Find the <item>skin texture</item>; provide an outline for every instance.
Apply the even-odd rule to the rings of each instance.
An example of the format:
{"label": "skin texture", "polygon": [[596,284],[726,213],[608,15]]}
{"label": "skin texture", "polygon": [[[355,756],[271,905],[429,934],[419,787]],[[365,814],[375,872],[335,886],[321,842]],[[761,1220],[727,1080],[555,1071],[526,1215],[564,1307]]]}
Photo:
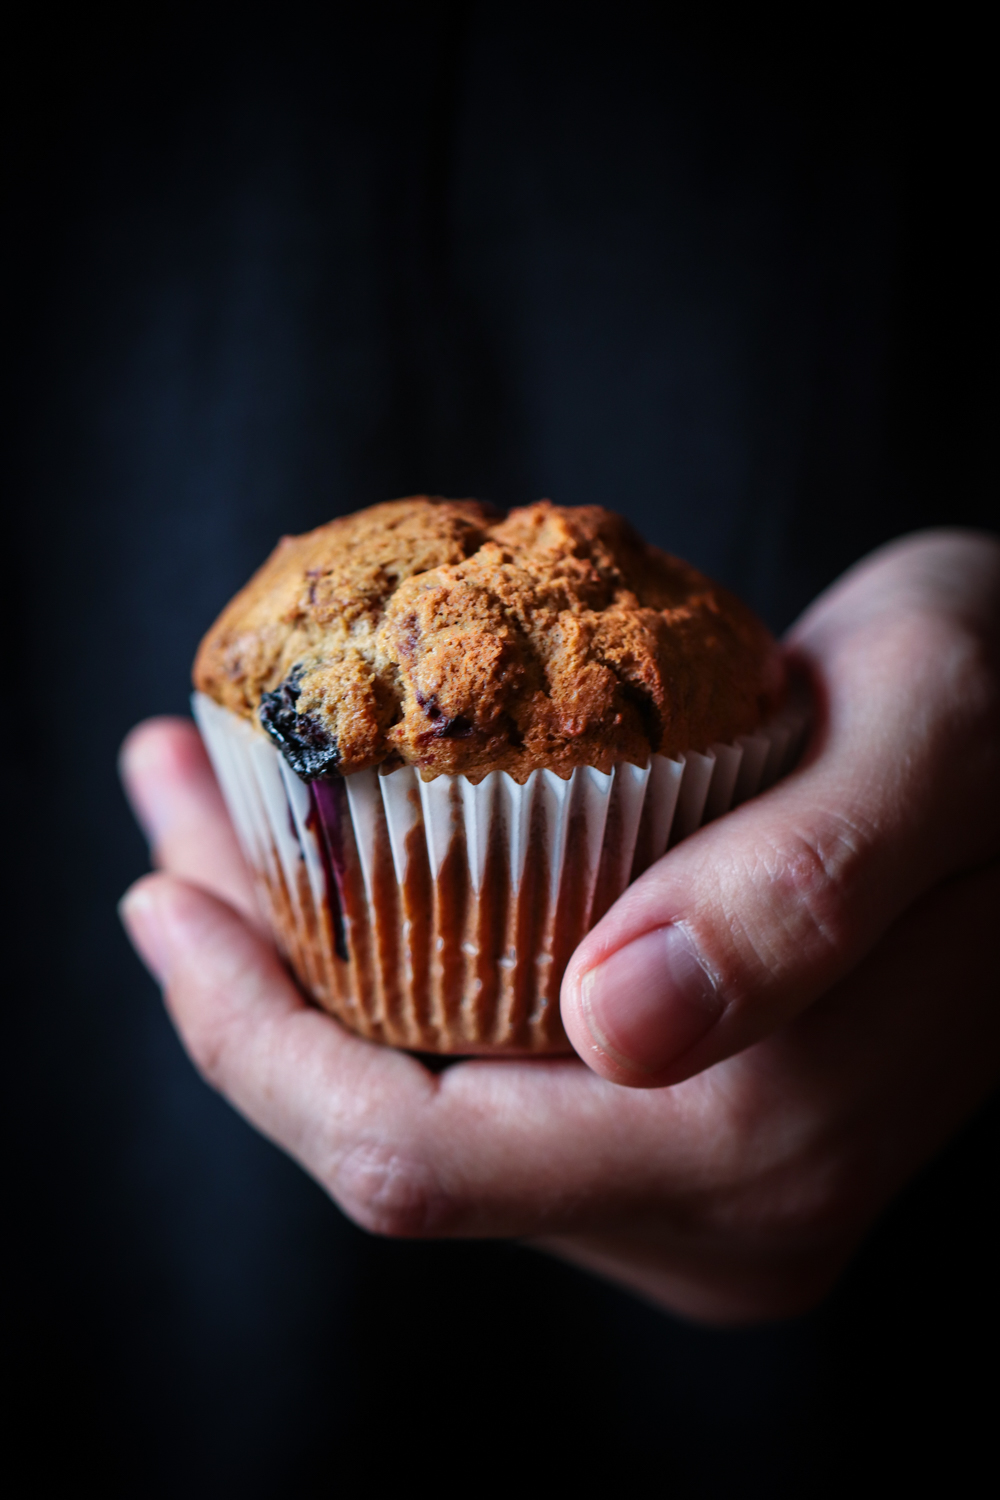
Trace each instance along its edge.
{"label": "skin texture", "polygon": [[904,540],[867,559],[817,601],[789,635],[789,654],[813,683],[820,711],[804,763],[786,782],[684,841],[629,890],[579,948],[563,983],[563,1019],[583,1061],[465,1062],[432,1076],[415,1058],[356,1039],[303,1001],[266,938],[218,791],[192,726],[174,719],[140,725],[123,747],[123,776],[161,872],[140,880],[123,900],[123,917],[137,949],[163,985],[170,1012],[197,1067],[256,1126],[291,1153],[362,1226],[392,1236],[524,1236],[689,1317],[727,1324],[800,1312],[823,1295],[882,1206],[975,1109],[1000,1077],[1000,998],[993,938],[1000,895],[1000,545],[985,536],[936,532]]}

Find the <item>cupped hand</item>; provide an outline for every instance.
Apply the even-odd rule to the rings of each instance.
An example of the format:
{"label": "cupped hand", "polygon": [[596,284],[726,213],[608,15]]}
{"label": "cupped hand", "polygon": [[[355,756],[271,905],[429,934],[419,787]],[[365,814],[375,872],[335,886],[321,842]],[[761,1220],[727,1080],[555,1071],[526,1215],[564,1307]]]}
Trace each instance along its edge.
{"label": "cupped hand", "polygon": [[822,596],[790,633],[788,650],[813,687],[817,717],[802,765],[780,785],[684,841],[635,883],[580,946],[565,976],[562,1005],[567,1029],[582,1060],[466,1061],[433,1075],[414,1058],[358,1039],[304,1001],[265,934],[232,830],[193,725],[179,720],[150,721],[133,732],[123,750],[123,777],[161,872],[140,880],[123,899],[123,919],[140,954],[163,985],[170,1012],[197,1067],[252,1123],[291,1153],[359,1224],[392,1236],[527,1236],[688,1316],[722,1322],[781,1316],[807,1307],[824,1293],[881,1207],[973,1110],[1000,1076],[1000,983],[992,942],[1000,905],[1000,545],[986,537],[941,532],[903,540],[868,559]]}

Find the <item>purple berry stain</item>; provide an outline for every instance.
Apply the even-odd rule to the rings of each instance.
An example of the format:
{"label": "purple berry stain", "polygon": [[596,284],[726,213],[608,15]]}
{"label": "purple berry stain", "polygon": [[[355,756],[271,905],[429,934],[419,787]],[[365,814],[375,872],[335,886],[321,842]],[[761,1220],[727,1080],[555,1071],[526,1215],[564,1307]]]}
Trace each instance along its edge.
{"label": "purple berry stain", "polygon": [[345,962],[349,961],[343,919],[345,865],[343,855],[343,825],[348,813],[346,807],[346,790],[342,778],[310,782],[310,807],[305,821],[307,827],[316,837],[324,869],[327,900],[336,955]]}

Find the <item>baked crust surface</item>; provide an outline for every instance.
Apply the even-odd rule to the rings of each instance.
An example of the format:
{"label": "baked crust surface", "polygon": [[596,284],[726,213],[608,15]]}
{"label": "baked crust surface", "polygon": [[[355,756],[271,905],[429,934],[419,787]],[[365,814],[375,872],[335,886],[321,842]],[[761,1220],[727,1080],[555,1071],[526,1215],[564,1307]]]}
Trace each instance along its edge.
{"label": "baked crust surface", "polygon": [[414,764],[426,780],[442,773],[478,778],[500,768],[521,781],[540,766],[566,775],[583,763],[607,770],[618,759],[644,765],[650,752],[672,755],[751,731],[780,706],[783,690],[782,660],[770,634],[745,605],[689,565],[643,542],[620,516],[599,507],[563,508],[544,500],[500,517],[478,502],[415,497],[376,505],[280,543],[265,564],[224,610],[201,643],[194,669],[195,686],[218,703],[264,726],[301,775],[348,774],[383,762]]}

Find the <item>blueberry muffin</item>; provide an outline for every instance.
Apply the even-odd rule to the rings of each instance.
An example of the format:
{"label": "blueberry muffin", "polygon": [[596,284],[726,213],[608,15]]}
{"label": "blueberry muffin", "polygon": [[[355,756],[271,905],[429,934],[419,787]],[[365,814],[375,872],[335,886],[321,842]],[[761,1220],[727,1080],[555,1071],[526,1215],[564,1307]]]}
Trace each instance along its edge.
{"label": "blueberry muffin", "polygon": [[766,730],[783,703],[784,679],[780,652],[764,627],[742,603],[689,565],[641,541],[622,518],[599,507],[562,508],[544,501],[500,515],[478,502],[415,497],[370,507],[298,537],[287,537],[208,631],[195,660],[196,711],[280,942],[305,989],[364,1036],[418,1049],[461,1052],[566,1050],[557,1004],[561,974],[576,942],[670,835],[667,814],[695,799],[698,814],[732,800],[742,759],[763,767],[774,747]]}

